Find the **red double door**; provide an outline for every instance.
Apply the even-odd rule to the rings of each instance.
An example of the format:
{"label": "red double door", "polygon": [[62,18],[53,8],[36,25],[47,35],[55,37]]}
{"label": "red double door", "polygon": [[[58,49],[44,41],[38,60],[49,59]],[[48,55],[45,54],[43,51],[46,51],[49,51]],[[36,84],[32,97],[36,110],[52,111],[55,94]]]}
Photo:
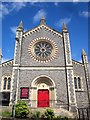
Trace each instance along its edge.
{"label": "red double door", "polygon": [[38,90],[38,102],[37,106],[40,107],[49,107],[49,90],[45,89],[42,89]]}

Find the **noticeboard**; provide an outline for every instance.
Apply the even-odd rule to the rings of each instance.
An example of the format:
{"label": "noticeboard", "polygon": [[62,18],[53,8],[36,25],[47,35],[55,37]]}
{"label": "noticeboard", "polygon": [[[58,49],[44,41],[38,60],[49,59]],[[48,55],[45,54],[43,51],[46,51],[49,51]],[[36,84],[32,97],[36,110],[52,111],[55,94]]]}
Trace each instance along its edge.
{"label": "noticeboard", "polygon": [[21,93],[20,98],[23,99],[28,99],[29,95],[29,88],[25,87],[23,88],[21,88]]}

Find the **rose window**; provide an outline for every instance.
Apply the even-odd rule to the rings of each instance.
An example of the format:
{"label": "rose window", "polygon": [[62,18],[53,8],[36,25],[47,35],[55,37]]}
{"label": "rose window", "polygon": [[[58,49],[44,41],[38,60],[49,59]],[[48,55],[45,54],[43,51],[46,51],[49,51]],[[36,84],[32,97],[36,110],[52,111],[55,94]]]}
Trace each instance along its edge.
{"label": "rose window", "polygon": [[57,53],[57,45],[55,44],[56,43],[51,40],[43,39],[38,40],[36,39],[32,41],[29,46],[28,51],[32,59],[40,62],[46,62],[50,61],[55,58],[55,57]]}
{"label": "rose window", "polygon": [[35,47],[34,51],[35,51],[36,56],[41,58],[45,58],[49,56],[50,56],[50,55],[52,51],[52,45],[50,43],[46,42],[40,42],[36,44]]}

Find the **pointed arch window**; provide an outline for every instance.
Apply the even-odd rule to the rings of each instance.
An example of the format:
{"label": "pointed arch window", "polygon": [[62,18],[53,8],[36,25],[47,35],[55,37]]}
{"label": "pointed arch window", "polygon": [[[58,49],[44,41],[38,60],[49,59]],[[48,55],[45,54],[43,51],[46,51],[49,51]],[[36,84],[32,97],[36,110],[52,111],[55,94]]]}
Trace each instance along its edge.
{"label": "pointed arch window", "polygon": [[10,89],[11,83],[11,78],[9,76],[8,81],[7,89]]}
{"label": "pointed arch window", "polygon": [[3,88],[5,91],[7,83],[7,78],[5,76],[4,81]]}
{"label": "pointed arch window", "polygon": [[74,77],[74,85],[76,90],[81,90],[82,88],[82,81],[80,77]]}
{"label": "pointed arch window", "polygon": [[11,84],[11,80],[10,76],[6,76],[3,78],[3,82],[1,83],[3,83],[2,87],[3,85],[2,89],[6,91],[6,90],[10,90]]}
{"label": "pointed arch window", "polygon": [[78,79],[78,88],[81,89],[81,80],[79,76]]}
{"label": "pointed arch window", "polygon": [[77,86],[77,79],[78,78],[74,77],[74,81],[75,89],[79,88]]}

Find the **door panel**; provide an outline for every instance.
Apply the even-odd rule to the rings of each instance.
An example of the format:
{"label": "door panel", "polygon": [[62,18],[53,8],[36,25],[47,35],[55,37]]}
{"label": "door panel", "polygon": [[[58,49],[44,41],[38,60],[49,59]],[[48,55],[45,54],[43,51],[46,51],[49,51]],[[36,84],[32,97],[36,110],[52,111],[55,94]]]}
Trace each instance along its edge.
{"label": "door panel", "polygon": [[49,107],[49,91],[47,90],[38,90],[38,107]]}

